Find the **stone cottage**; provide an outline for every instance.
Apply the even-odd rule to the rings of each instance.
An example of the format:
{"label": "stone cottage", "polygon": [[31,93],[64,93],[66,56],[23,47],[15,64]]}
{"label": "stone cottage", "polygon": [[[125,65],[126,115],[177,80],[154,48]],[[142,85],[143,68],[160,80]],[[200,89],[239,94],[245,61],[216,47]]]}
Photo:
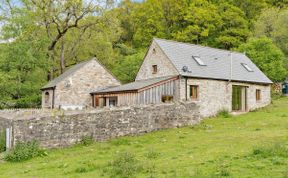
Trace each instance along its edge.
{"label": "stone cottage", "polygon": [[102,65],[98,62],[96,58],[91,59],[73,66],[63,73],[63,74],[51,81],[41,89],[42,91],[42,108],[51,108],[74,109],[81,109],[88,106],[91,106],[91,97],[90,93],[93,91],[109,87],[115,86],[119,86],[121,83]]}
{"label": "stone cottage", "polygon": [[200,107],[200,114],[204,117],[215,115],[221,110],[225,110],[237,112],[244,112],[268,105],[271,101],[270,90],[272,81],[262,73],[259,69],[245,54],[191,44],[154,38],[147,52],[136,78],[134,82],[119,86],[98,90],[91,92],[93,107],[110,106],[117,106],[151,104],[173,101],[195,101]]}

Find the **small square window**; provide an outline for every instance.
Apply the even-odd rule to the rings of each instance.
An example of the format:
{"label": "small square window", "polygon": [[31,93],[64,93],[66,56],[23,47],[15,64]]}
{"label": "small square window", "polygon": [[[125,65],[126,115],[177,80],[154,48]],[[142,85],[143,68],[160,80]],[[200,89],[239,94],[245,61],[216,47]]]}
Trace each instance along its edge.
{"label": "small square window", "polygon": [[261,90],[260,89],[256,89],[256,101],[260,101],[261,99]]}
{"label": "small square window", "polygon": [[156,74],[158,72],[157,65],[152,65],[152,68],[153,72],[151,73]]}
{"label": "small square window", "polygon": [[199,86],[195,85],[190,85],[190,98],[194,100],[197,100],[198,98]]}

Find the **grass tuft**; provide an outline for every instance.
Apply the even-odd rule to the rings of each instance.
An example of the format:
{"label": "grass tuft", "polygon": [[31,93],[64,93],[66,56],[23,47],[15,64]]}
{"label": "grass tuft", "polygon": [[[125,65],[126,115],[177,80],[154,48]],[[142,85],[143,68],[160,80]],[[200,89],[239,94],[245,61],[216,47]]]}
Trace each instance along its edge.
{"label": "grass tuft", "polygon": [[94,141],[92,135],[90,136],[83,136],[80,141],[80,144],[86,146],[88,146],[94,143]]}
{"label": "grass tuft", "polygon": [[217,113],[217,117],[224,118],[230,118],[231,116],[231,115],[228,110],[222,109],[224,110],[222,110]]}
{"label": "grass tuft", "polygon": [[146,158],[151,159],[156,159],[160,154],[154,150],[152,149],[151,149],[146,153],[145,157],[146,155]]}
{"label": "grass tuft", "polygon": [[6,149],[6,144],[5,131],[0,131],[0,153],[5,151]]}
{"label": "grass tuft", "polygon": [[111,169],[110,171],[111,177],[120,177],[125,178],[132,177],[137,173],[142,170],[143,167],[142,166],[138,160],[136,159],[135,155],[129,152],[120,152],[122,153],[118,153],[115,157],[109,164],[109,166]]}
{"label": "grass tuft", "polygon": [[256,156],[265,158],[272,157],[276,157],[274,156],[288,158],[288,149],[286,145],[280,143],[276,143],[271,145],[265,146],[259,146],[253,149],[253,155]]}
{"label": "grass tuft", "polygon": [[11,162],[19,162],[31,159],[32,158],[40,156],[44,156],[48,154],[42,149],[40,149],[38,142],[34,141],[29,141],[27,142],[21,142],[17,143],[15,147],[10,151],[4,157],[5,160]]}

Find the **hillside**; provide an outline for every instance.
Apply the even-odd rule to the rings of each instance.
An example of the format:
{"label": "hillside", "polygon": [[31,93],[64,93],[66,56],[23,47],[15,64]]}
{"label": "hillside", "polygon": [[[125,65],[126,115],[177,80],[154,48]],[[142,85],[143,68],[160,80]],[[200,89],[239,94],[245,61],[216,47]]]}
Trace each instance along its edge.
{"label": "hillside", "polygon": [[287,136],[288,132],[288,98],[281,98],[273,101],[272,105],[263,109],[239,116],[227,117],[219,117],[206,120],[199,125],[175,129],[164,130],[135,137],[126,137],[120,138],[104,143],[95,143],[88,146],[78,145],[70,148],[49,150],[47,156],[33,159],[22,163],[0,163],[0,177],[117,177],[217,177],[288,177],[288,146],[288,140]]}

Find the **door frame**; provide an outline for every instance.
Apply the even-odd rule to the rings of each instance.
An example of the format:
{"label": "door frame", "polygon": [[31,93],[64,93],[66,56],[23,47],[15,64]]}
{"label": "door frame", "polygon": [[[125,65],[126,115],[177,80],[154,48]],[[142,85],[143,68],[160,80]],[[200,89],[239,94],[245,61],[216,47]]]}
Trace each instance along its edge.
{"label": "door frame", "polygon": [[[240,85],[232,85],[231,102],[231,108],[232,112],[246,112],[248,109],[248,103],[247,101],[248,97],[247,93],[248,89],[247,91],[248,86]],[[237,110],[233,109],[233,91],[234,87],[240,87],[241,89],[241,109]],[[243,96],[243,92],[244,90],[244,94]],[[244,99],[244,104],[243,102]]]}

